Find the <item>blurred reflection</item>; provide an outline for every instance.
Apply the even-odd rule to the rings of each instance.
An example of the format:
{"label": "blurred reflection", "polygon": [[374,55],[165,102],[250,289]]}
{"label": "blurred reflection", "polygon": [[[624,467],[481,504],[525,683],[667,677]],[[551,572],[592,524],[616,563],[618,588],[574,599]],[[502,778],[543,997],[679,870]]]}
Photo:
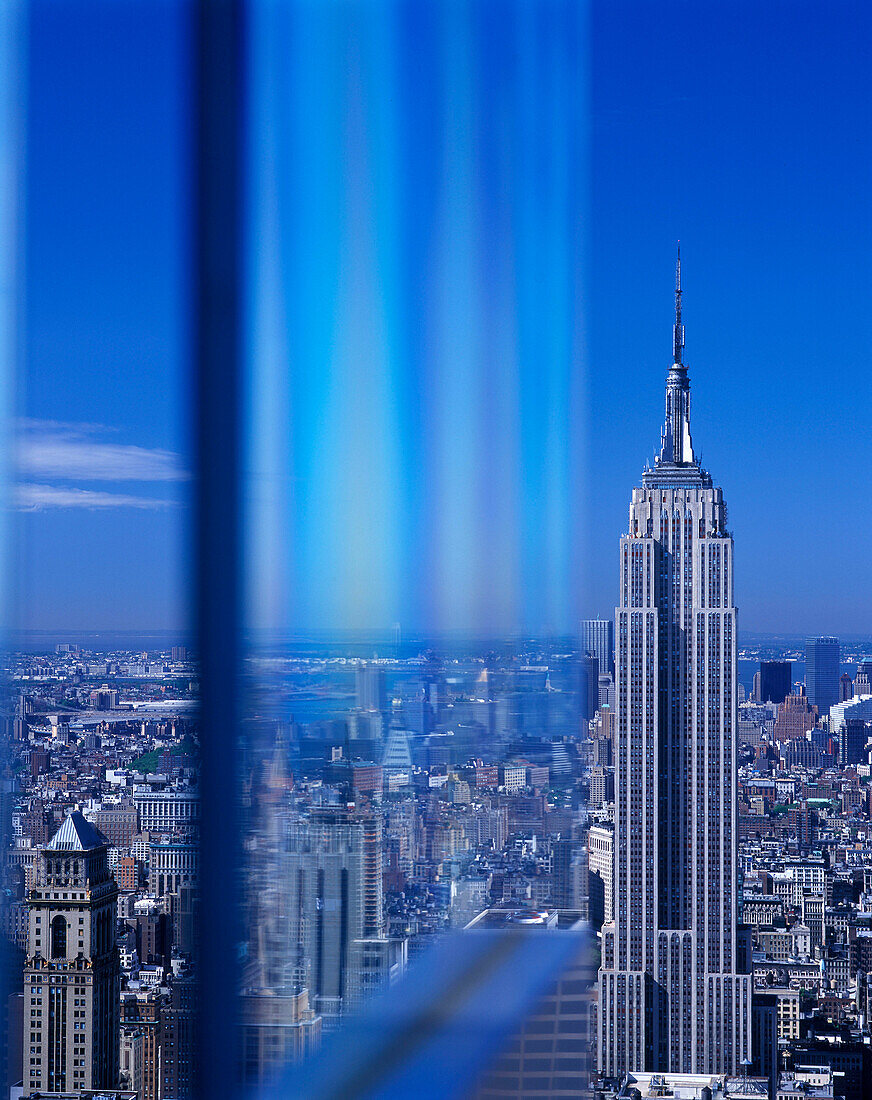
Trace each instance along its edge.
{"label": "blurred reflection", "polygon": [[[399,1006],[416,997],[416,970],[431,946],[460,935],[485,912],[498,912],[489,925],[586,927],[588,912],[587,810],[591,721],[608,705],[611,665],[576,636],[581,590],[580,510],[584,433],[583,336],[579,323],[587,213],[587,10],[570,0],[308,4],[299,0],[257,0],[251,5],[246,507],[248,686],[244,776],[246,940],[242,973],[242,1056],[248,1085],[269,1085],[287,1060],[352,1048],[374,1001]],[[552,1071],[568,1081],[555,1049],[543,1050],[523,1095],[547,1095]],[[572,1037],[574,1072],[581,1073],[588,1006],[572,998],[585,1027]],[[480,1041],[479,1068],[497,1052],[484,1027],[475,1041],[467,1018],[467,1042]],[[388,1006],[380,1010],[426,1045],[411,1008],[405,1023]],[[381,1064],[371,1033],[354,1069]],[[505,1029],[522,1030],[521,997]],[[519,992],[537,984],[518,971]]]}
{"label": "blurred reflection", "polygon": [[[404,642],[287,643],[261,651],[250,660],[252,713],[247,724],[245,783],[248,935],[242,981],[243,1060],[246,1084],[269,1084],[288,1061],[302,1061],[344,1021],[365,1009],[372,995],[416,983],[416,961],[433,945],[466,928],[588,927],[590,900],[586,834],[592,820],[586,806],[595,759],[607,756],[601,725],[609,708],[594,705],[594,719],[587,718],[588,699],[599,679],[575,639],[508,645],[411,638]],[[574,1049],[579,1073],[586,1042],[589,1007],[580,984],[572,1005],[585,1030]]]}

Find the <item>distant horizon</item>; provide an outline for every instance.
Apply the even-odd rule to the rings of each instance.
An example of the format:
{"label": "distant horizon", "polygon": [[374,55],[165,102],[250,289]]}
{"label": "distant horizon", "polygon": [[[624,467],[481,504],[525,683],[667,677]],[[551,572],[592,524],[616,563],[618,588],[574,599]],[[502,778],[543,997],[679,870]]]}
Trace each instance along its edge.
{"label": "distant horizon", "polygon": [[[6,631],[4,636],[8,641],[31,640],[51,641],[53,646],[68,641],[77,644],[83,639],[151,639],[191,647],[195,645],[196,633],[193,629],[131,628],[25,628]],[[394,645],[394,625],[368,628],[351,627],[339,628],[320,627],[291,629],[249,628],[243,632],[245,637],[272,641],[336,643]],[[516,631],[448,629],[425,629],[401,628],[400,645],[405,648],[417,642],[424,643],[435,640],[490,643],[564,641],[576,638],[577,631]],[[841,644],[852,645],[867,642],[872,646],[872,633],[843,632],[763,631],[738,629],[739,648],[757,643],[774,642],[803,645],[811,638],[835,636]]]}

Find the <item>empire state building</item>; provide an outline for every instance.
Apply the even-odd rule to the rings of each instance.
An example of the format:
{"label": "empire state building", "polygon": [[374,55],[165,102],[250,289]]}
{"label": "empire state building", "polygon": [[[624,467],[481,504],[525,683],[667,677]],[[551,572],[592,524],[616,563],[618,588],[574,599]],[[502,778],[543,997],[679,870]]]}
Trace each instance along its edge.
{"label": "empire state building", "polygon": [[690,427],[690,384],[685,363],[679,256],[677,269],[673,361],[666,380],[665,417],[659,456],[632,494],[628,532],[620,541],[620,602],[616,612],[616,663],[614,921],[603,927],[599,981],[598,1070],[608,1077],[630,1072],[735,1073],[750,1056],[751,978],[737,948],[736,689],[737,617],[733,593],[733,547],[723,496],[694,453]]}

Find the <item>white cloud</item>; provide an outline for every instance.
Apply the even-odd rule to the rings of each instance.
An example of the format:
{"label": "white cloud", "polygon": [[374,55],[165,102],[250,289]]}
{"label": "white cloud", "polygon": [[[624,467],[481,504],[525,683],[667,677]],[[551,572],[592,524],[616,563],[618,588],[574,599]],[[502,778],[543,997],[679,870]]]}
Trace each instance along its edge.
{"label": "white cloud", "polygon": [[172,451],[108,442],[99,437],[112,430],[99,425],[66,423],[54,421],[24,420],[19,422],[15,450],[15,463],[19,476],[30,478],[93,481],[108,481],[175,482],[185,480],[189,477],[178,454]]}
{"label": "white cloud", "polygon": [[176,502],[145,497],[76,488],[60,487],[42,484],[22,483],[15,486],[13,490],[13,503],[16,510],[26,512],[34,512],[54,508],[75,508],[93,510],[112,508],[134,508],[152,510],[159,510],[176,507]]}

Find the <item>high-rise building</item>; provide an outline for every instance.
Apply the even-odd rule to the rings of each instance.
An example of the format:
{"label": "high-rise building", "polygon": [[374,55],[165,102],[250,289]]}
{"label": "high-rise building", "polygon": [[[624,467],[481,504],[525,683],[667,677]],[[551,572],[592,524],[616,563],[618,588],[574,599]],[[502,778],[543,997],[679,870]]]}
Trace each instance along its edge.
{"label": "high-rise building", "polygon": [[494,1042],[493,1060],[485,1064],[477,1081],[468,1083],[467,1095],[476,1100],[567,1100],[590,1095],[588,1070],[590,995],[594,974],[592,958],[583,915],[577,911],[554,909],[486,909],[466,926],[465,935],[487,934],[513,937],[542,935],[571,937],[577,947],[544,996],[529,1005],[515,1034],[506,1040]]}
{"label": "high-rise building", "polygon": [[588,858],[587,851],[581,841],[568,836],[555,840],[552,844],[552,877],[551,902],[557,908],[589,912]]}
{"label": "high-rise building", "polygon": [[666,382],[666,414],[660,453],[632,494],[628,533],[620,541],[620,601],[616,614],[616,667],[614,920],[602,932],[602,962],[599,976],[598,1069],[608,1077],[639,1071],[733,1074],[750,1055],[752,975],[742,972],[737,949],[737,614],[733,599],[733,547],[723,496],[695,455],[691,439],[689,378],[682,356],[680,267],[677,280],[673,363]]}
{"label": "high-rise building", "polygon": [[610,823],[598,823],[589,829],[587,838],[588,856],[590,908],[590,917],[592,925],[598,929],[605,923],[610,923],[613,919],[613,876],[614,854],[614,830]]}
{"label": "high-rise building", "polygon": [[376,665],[361,663],[356,666],[355,676],[356,698],[358,708],[362,710],[373,710],[385,715],[388,711],[388,702],[385,670]]}
{"label": "high-rise building", "polygon": [[583,723],[589,722],[594,716],[599,704],[599,660],[591,654],[583,654],[580,659],[579,669],[580,711],[580,716]]}
{"label": "high-rise building", "polygon": [[872,722],[865,721],[861,718],[847,718],[838,731],[839,745],[839,762],[843,765],[863,763],[868,763],[868,753],[866,747],[872,735]]}
{"label": "high-rise building", "polygon": [[40,853],[35,881],[29,896],[29,934],[24,976],[25,1024],[23,1042],[23,1094],[79,1092],[89,1089],[117,1087],[119,1076],[119,1016],[120,972],[115,940],[115,912],[118,890],[108,867],[106,838],[77,810],[69,814],[47,846]]}
{"label": "high-rise building", "polygon": [[123,991],[120,1008],[121,1018],[127,1027],[135,1027],[142,1035],[142,1090],[140,1094],[141,1100],[157,1100],[161,1093],[160,1067],[161,1059],[161,1012],[163,1005],[163,995],[155,990]]}
{"label": "high-rise building", "polygon": [[157,840],[151,840],[149,846],[149,891],[159,897],[167,893],[177,893],[181,886],[197,884],[199,864],[199,843],[189,839],[161,838]]}
{"label": "high-rise building", "polygon": [[853,686],[853,693],[859,696],[872,694],[872,660],[865,659],[858,662],[856,677]]}
{"label": "high-rise building", "polygon": [[610,620],[589,619],[582,620],[579,626],[579,644],[582,655],[589,654],[597,658],[600,673],[613,672],[614,668],[614,622]]}
{"label": "high-rise building", "polygon": [[173,791],[151,791],[136,787],[133,799],[139,818],[139,827],[142,832],[192,831],[199,826],[200,809],[199,794],[193,790]]}
{"label": "high-rise building", "polygon": [[129,848],[137,828],[137,809],[132,803],[124,802],[110,805],[104,805],[101,809],[90,812],[87,818],[107,837],[109,844],[121,848]]}
{"label": "high-rise building", "polygon": [[319,1048],[321,1036],[321,1020],[309,1007],[307,990],[303,989],[297,992],[270,991],[269,995],[259,995],[244,991],[240,999],[240,1020],[243,1084],[250,1089],[270,1085],[278,1074],[290,1064],[301,1062]]}
{"label": "high-rise building", "polygon": [[817,711],[809,705],[808,697],[804,694],[789,694],[779,706],[774,729],[775,740],[781,742],[805,738],[809,730],[815,727],[818,715]]}
{"label": "high-rise building", "polygon": [[374,815],[331,814],[323,810],[307,821],[294,822],[288,827],[286,880],[290,891],[287,910],[290,915],[289,932],[297,970],[295,986],[308,989],[313,1009],[329,1024],[341,1015],[349,990],[351,944],[357,939],[382,936],[384,929],[382,893],[382,837],[381,818]]}
{"label": "high-rise building", "polygon": [[145,1038],[143,1030],[134,1024],[127,1024],[122,1022],[120,1033],[120,1078],[122,1085],[140,1097],[144,1096],[144,1060]]}
{"label": "high-rise building", "polygon": [[817,706],[819,714],[824,715],[839,702],[839,640],[833,637],[820,637],[808,640],[806,647],[806,685],[809,702],[813,706]]}
{"label": "high-rise building", "polygon": [[164,1008],[162,1016],[162,1063],[161,1067],[162,1085],[161,1096],[175,1100],[188,1100],[194,1095],[194,1032],[197,992],[196,979],[192,976],[186,976],[175,979],[168,1003]]}
{"label": "high-rise building", "polygon": [[792,666],[790,661],[760,661],[759,702],[773,702],[780,705],[791,692],[792,678],[791,672]]}

